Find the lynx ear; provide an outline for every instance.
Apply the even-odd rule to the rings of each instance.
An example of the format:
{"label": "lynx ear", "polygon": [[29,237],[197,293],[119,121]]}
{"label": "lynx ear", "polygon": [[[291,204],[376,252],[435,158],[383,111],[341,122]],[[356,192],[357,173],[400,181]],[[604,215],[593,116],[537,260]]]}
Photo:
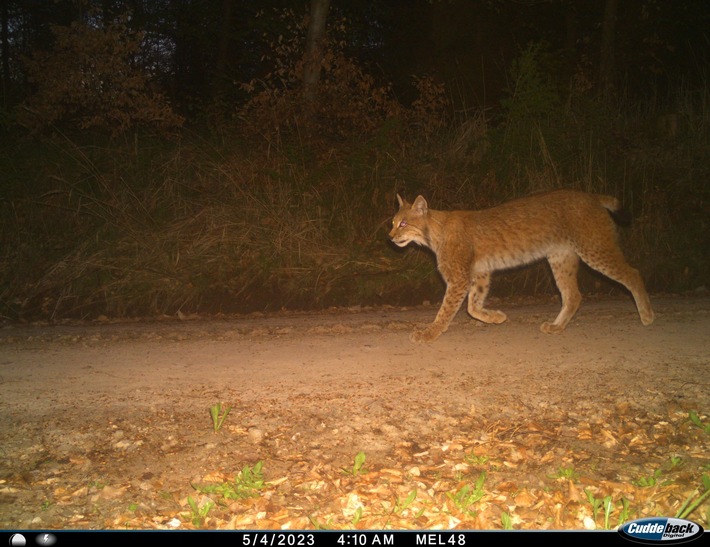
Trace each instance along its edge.
{"label": "lynx ear", "polygon": [[397,193],[396,195],[399,205],[400,208],[402,208],[407,202]]}
{"label": "lynx ear", "polygon": [[419,195],[415,200],[411,207],[412,211],[422,215],[426,214],[428,210],[428,204],[423,196]]}

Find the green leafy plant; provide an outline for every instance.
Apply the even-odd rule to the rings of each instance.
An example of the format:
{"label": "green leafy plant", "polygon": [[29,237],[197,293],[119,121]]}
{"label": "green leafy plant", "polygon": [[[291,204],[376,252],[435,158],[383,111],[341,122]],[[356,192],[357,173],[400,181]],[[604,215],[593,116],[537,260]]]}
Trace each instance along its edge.
{"label": "green leafy plant", "polygon": [[630,503],[628,499],[622,496],[621,503],[621,507],[618,522],[618,526],[630,520]]}
{"label": "green leafy plant", "polygon": [[[585,488],[584,491],[588,501],[592,507],[594,521],[597,522],[600,512],[603,511],[603,525],[604,529],[608,530],[612,528],[611,521],[612,514],[616,506],[611,495],[608,495],[603,498],[596,498],[592,492]],[[630,509],[630,502],[623,496],[620,501],[621,508],[619,509],[618,526],[629,519]]]}
{"label": "green leafy plant", "polygon": [[686,518],[710,497],[710,474],[705,473],[702,478],[703,487],[706,491],[698,497],[695,501],[692,501],[699,492],[700,491],[693,492],[685,501],[677,513],[675,518]]}
{"label": "green leafy plant", "polygon": [[612,512],[614,508],[613,499],[611,495],[606,495],[603,500],[604,518],[604,529],[610,529],[610,519]]}
{"label": "green leafy plant", "polygon": [[350,475],[355,476],[364,472],[364,466],[366,459],[365,452],[361,451],[355,456],[353,465],[351,469],[346,468],[342,468],[343,472]]}
{"label": "green leafy plant", "polygon": [[632,481],[633,485],[644,488],[656,486],[658,484],[658,480],[662,474],[662,470],[658,469],[652,474],[644,477],[640,477],[639,479]]}
{"label": "green leafy plant", "polygon": [[351,520],[352,525],[355,526],[360,520],[362,516],[363,511],[363,507],[361,506],[356,509],[356,510]]}
{"label": "green leafy plant", "polygon": [[255,497],[259,497],[259,491],[265,487],[265,483],[262,470],[263,462],[259,461],[252,467],[248,466],[244,466],[234,480],[218,484],[214,484],[199,486],[192,485],[197,491],[207,494],[216,494],[228,500],[243,499]]}
{"label": "green leafy plant", "polygon": [[511,517],[507,512],[503,512],[501,515],[501,520],[502,526],[504,530],[511,530],[513,529],[512,525],[512,521]]}
{"label": "green leafy plant", "polygon": [[[400,499],[398,495],[396,499],[395,505],[392,512],[396,514],[402,515],[405,510],[410,507],[417,497],[418,493],[415,487],[408,495],[404,500]],[[413,518],[416,519],[420,517],[426,509],[423,507],[414,514]]]}
{"label": "green leafy plant", "polygon": [[[400,517],[404,516],[404,511],[409,508],[416,499],[418,494],[417,490],[415,487],[407,496],[404,500],[397,496],[396,497],[394,505],[389,513],[387,521],[385,523],[385,528],[389,523],[389,517],[392,515],[399,515]],[[426,508],[422,506],[416,513],[410,514],[411,518],[418,519],[424,512]]]}
{"label": "green leafy plant", "polygon": [[210,414],[212,421],[213,425],[213,429],[215,433],[219,431],[224,423],[232,407],[230,406],[226,407],[226,409],[222,410],[222,403],[218,403],[210,407]]}
{"label": "green leafy plant", "polygon": [[569,467],[567,468],[563,467],[559,467],[555,474],[549,475],[549,478],[561,479],[560,478],[574,481],[578,479],[578,474],[574,467]]}
{"label": "green leafy plant", "polygon": [[489,460],[489,456],[477,456],[472,453],[469,453],[464,456],[464,462],[472,466],[476,466],[485,465]]}
{"label": "green leafy plant", "polygon": [[192,524],[198,527],[202,525],[209,512],[215,504],[210,500],[206,500],[200,505],[190,496],[188,496],[187,500],[191,513],[191,520]]}
{"label": "green leafy plant", "polygon": [[710,434],[710,423],[703,423],[696,411],[691,410],[689,413],[689,418],[692,423],[701,429],[707,434]]}
{"label": "green leafy plant", "polygon": [[415,487],[403,501],[397,495],[394,511],[400,514],[410,506],[415,500],[417,496],[417,491]]}
{"label": "green leafy plant", "polygon": [[314,527],[314,529],[319,530],[330,530],[332,527],[332,518],[329,518],[326,523],[322,523],[318,521],[316,517],[309,515],[308,519]]}
{"label": "green leafy plant", "polygon": [[482,472],[474,485],[468,484],[465,485],[455,493],[448,492],[447,495],[459,510],[470,515],[475,515],[476,511],[470,509],[470,506],[482,499],[485,494],[483,487],[486,479],[486,473]]}
{"label": "green leafy plant", "polygon": [[594,493],[585,488],[584,491],[588,501],[592,507],[592,511],[594,520],[596,522],[600,510],[603,504],[603,499],[597,498],[595,497]]}

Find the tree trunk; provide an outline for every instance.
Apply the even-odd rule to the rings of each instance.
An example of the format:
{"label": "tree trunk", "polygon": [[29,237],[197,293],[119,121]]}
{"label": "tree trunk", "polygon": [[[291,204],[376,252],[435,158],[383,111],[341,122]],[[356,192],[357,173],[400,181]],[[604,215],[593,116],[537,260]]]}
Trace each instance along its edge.
{"label": "tree trunk", "polygon": [[574,2],[569,2],[565,7],[565,50],[569,59],[574,59],[575,55],[578,31],[577,26],[577,19],[576,6]]}
{"label": "tree trunk", "polygon": [[303,85],[303,95],[306,102],[312,102],[316,99],[318,83],[320,78],[323,43],[325,36],[326,21],[330,0],[310,0],[310,18],[308,27],[304,60]]}
{"label": "tree trunk", "polygon": [[227,80],[229,62],[231,55],[230,45],[231,39],[232,14],[233,0],[222,0],[221,23],[215,68],[214,82],[212,88],[212,95],[213,99],[219,98],[227,89]]}
{"label": "tree trunk", "polygon": [[615,70],[615,38],[617,15],[618,0],[606,0],[605,4],[604,17],[602,31],[600,53],[599,84],[602,93],[606,94],[610,92],[614,86]]}
{"label": "tree trunk", "polygon": [[10,78],[9,69],[9,17],[8,0],[2,1],[2,5],[0,37],[2,52],[2,104],[3,108],[7,107],[7,95],[9,91]]}

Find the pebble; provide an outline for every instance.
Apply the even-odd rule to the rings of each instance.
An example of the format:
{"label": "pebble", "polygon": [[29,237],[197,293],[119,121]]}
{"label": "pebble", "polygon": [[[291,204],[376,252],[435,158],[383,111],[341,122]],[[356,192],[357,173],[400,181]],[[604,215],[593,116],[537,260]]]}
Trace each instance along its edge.
{"label": "pebble", "polygon": [[247,433],[250,441],[255,444],[259,444],[263,441],[264,435],[263,429],[255,428],[250,428]]}

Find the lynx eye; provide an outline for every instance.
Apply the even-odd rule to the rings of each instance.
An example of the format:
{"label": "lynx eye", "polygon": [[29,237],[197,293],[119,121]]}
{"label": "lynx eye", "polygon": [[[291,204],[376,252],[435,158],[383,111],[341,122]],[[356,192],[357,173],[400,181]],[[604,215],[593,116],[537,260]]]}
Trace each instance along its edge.
{"label": "lynx eye", "polygon": [[407,226],[407,221],[405,220],[401,220],[399,224],[399,227],[402,228]]}

